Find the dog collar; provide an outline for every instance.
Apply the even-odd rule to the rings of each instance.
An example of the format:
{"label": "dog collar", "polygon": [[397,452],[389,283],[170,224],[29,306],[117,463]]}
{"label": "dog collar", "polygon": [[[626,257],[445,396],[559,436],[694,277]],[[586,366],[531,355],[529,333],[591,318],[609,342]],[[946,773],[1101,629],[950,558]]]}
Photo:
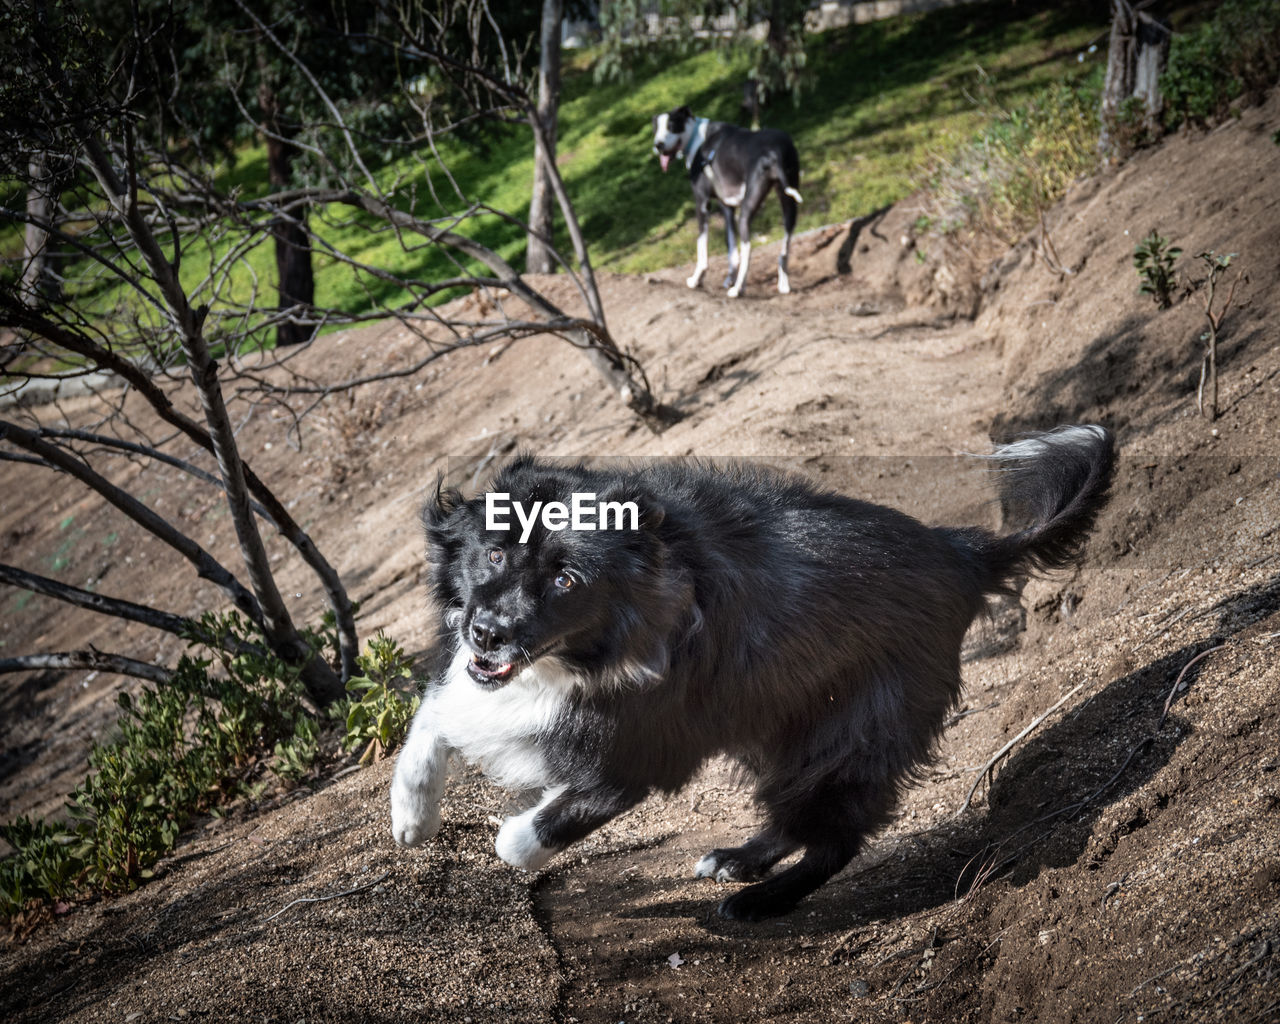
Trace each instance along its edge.
{"label": "dog collar", "polygon": [[694,157],[705,141],[707,118],[695,118],[696,126],[691,141],[691,146],[685,151],[685,160],[687,169],[692,169]]}

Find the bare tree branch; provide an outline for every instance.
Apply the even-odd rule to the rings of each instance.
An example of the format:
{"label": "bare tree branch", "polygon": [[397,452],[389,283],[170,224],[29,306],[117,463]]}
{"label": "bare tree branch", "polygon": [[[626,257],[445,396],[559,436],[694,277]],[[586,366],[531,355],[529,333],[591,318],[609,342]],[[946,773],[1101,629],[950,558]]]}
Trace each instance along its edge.
{"label": "bare tree branch", "polygon": [[32,654],[0,659],[0,673],[40,670],[93,670],[109,672],[146,679],[161,685],[168,684],[172,676],[168,669],[121,655],[91,649],[85,650],[43,654]]}
{"label": "bare tree branch", "polygon": [[118,618],[141,623],[179,636],[196,636],[204,633],[198,623],[190,619],[146,606],[85,590],[6,564],[0,564],[0,582],[35,592],[83,608]]}
{"label": "bare tree branch", "polygon": [[[44,337],[65,350],[81,356],[121,378],[145,397],[161,418],[181,431],[204,450],[216,455],[215,446],[209,432],[176,408],[167,393],[138,366],[102,345],[83,332],[55,322],[47,315],[28,310],[13,302],[7,293],[0,291],[0,326],[9,326]],[[247,487],[263,506],[269,519],[315,573],[323,585],[338,626],[344,679],[354,675],[358,650],[353,607],[337,573],[275,495],[247,464],[242,464]]]}
{"label": "bare tree branch", "polygon": [[[49,438],[79,440],[109,449],[141,456],[173,467],[220,490],[222,485],[218,477],[187,461],[166,453],[155,447],[131,442],[118,438],[78,429],[41,427],[38,432],[40,436]],[[256,501],[250,501],[253,511],[272,525],[276,526],[269,512]]]}
{"label": "bare tree branch", "polygon": [[210,581],[222,589],[245,615],[261,627],[262,617],[257,600],[232,574],[201,546],[141,502],[94,471],[89,466],[60,447],[42,439],[35,433],[8,421],[0,420],[0,441],[7,441],[35,454],[57,469],[78,479],[159,539],[166,543],[193,564],[199,577]]}

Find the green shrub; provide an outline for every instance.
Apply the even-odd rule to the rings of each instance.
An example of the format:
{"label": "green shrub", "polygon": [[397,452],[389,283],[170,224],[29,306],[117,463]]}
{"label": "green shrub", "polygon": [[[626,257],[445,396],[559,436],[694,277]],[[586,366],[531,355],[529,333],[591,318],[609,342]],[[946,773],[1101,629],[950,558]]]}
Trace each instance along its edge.
{"label": "green shrub", "polygon": [[349,679],[346,689],[354,696],[336,711],[345,719],[344,749],[350,750],[365,747],[360,760],[362,764],[383,756],[393,748],[405,734],[410,721],[420,702],[419,696],[405,697],[393,685],[398,680],[411,678],[411,662],[399,645],[380,632],[369,641],[367,653],[360,655],[358,661],[362,674]]}
{"label": "green shrub", "polygon": [[1097,167],[1099,72],[1083,80],[1058,82],[1024,106],[1009,110],[987,103],[987,125],[951,158],[936,162],[922,182],[926,211],[922,219],[934,233],[947,234],[963,229],[992,235],[1009,245],[1036,223],[1041,212],[1064,193],[1071,183]]}
{"label": "green shrub", "polygon": [[[11,916],[32,899],[60,899],[82,890],[116,892],[131,890],[151,875],[155,862],[170,850],[193,815],[213,811],[250,790],[266,770],[287,782],[295,782],[309,770],[319,751],[319,727],[306,705],[298,670],[268,652],[253,629],[236,614],[204,616],[199,625],[213,652],[211,659],[183,656],[166,685],[142,688],[135,697],[122,692],[116,738],[93,747],[88,758],[90,773],[66,803],[67,825],[21,818],[0,830],[15,852],[0,864],[0,914]],[[312,634],[311,641],[318,650],[324,642]]]}
{"label": "green shrub", "polygon": [[1273,0],[1225,0],[1211,17],[1190,30],[1173,36],[1167,68],[1159,83],[1166,102],[1165,124],[1171,129],[1185,123],[1204,124],[1226,114],[1232,102],[1246,93],[1268,87],[1280,76],[1280,5]]}
{"label": "green shrub", "polygon": [[77,842],[77,835],[68,829],[44,821],[23,816],[0,828],[0,834],[16,851],[0,862],[0,915],[10,917],[29,900],[36,897],[58,899],[74,895],[83,872],[83,863],[72,846]]}
{"label": "green shrub", "polygon": [[1171,307],[1174,281],[1173,267],[1182,250],[1178,247],[1169,246],[1168,241],[1154,230],[1134,248],[1134,266],[1141,279],[1139,293],[1150,294],[1159,308],[1163,309]]}

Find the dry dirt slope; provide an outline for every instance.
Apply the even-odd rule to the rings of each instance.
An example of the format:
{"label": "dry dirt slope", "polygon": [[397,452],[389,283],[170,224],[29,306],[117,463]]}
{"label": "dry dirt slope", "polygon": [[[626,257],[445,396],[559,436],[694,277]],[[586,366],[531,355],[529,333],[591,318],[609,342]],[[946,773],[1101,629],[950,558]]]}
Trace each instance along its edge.
{"label": "dry dirt slope", "polygon": [[[466,773],[448,791],[445,831],[425,853],[398,852],[386,832],[387,765],[306,786],[279,805],[199,828],[152,885],[125,899],[80,907],[3,952],[0,1001],[5,1020],[502,1021],[970,1021],[1275,1020],[1280,1014],[1280,530],[1280,306],[1279,100],[1216,132],[1179,139],[1075,190],[1048,220],[1067,275],[1052,275],[1024,245],[988,275],[977,321],[952,319],[974,296],[930,243],[911,238],[912,210],[806,236],[796,256],[797,295],[768,294],[765,258],[746,302],[683,289],[684,270],[604,283],[615,330],[634,346],[684,421],[657,437],[637,428],[594,390],[574,357],[548,342],[454,356],[416,389],[388,386],[316,421],[300,455],[281,443],[280,423],[256,416],[241,434],[260,473],[278,480],[363,598],[365,630],[386,626],[420,650],[428,637],[414,509],[436,471],[515,444],[562,453],[770,455],[851,492],[904,506],[931,520],[989,521],[982,481],[952,456],[983,445],[988,430],[1085,418],[1116,425],[1126,454],[1112,504],[1078,576],[1028,585],[1019,615],[1008,609],[970,643],[966,705],[948,732],[936,769],[862,858],[789,918],[753,927],[715,918],[716,886],[687,877],[696,856],[749,830],[752,813],[719,765],[677,799],[653,801],[598,833],[532,883],[495,860],[490,846],[504,797]],[[22,467],[6,466],[1,509],[6,560],[59,558],[74,583],[93,577],[182,613],[204,599],[166,559],[78,495],[49,496]],[[50,807],[105,721],[114,679],[3,679],[5,813]],[[1187,250],[1236,251],[1246,273],[1223,345],[1223,417],[1211,428],[1191,405],[1200,315],[1194,295],[1159,313],[1134,291],[1132,243],[1155,226]],[[54,607],[4,604],[5,644],[58,648],[88,638],[119,649],[130,639]],[[407,360],[411,344],[391,330],[358,333],[308,352],[306,371],[323,378]],[[138,485],[228,550],[227,528],[206,496],[164,472],[128,466]],[[967,810],[957,813],[986,760],[1061,699],[1063,704],[1018,743]],[[308,601],[305,577],[282,555],[282,571]]]}

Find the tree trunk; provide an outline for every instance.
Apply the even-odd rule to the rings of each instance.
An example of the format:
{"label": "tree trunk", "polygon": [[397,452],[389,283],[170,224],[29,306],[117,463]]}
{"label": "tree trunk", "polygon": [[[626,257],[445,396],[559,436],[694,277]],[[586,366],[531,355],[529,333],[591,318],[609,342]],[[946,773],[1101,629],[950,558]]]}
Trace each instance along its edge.
{"label": "tree trunk", "polygon": [[[279,307],[282,311],[297,307],[308,312],[314,304],[315,290],[310,248],[304,212],[295,221],[282,221],[273,228],[278,284]],[[269,183],[274,188],[284,188],[290,186],[293,148],[280,138],[268,137],[267,144]],[[311,325],[284,321],[277,326],[277,346],[300,344],[311,339],[313,329]]]}
{"label": "tree trunk", "polygon": [[[1124,138],[1140,134],[1150,134],[1158,129],[1163,106],[1158,80],[1167,63],[1170,43],[1170,30],[1167,22],[1144,11],[1138,11],[1126,0],[1112,0],[1113,15],[1109,44],[1107,70],[1101,107],[1099,148],[1104,158],[1108,160],[1123,156]],[[1130,123],[1134,114],[1125,112],[1125,102],[1136,97],[1142,100],[1143,112],[1140,123]]]}
{"label": "tree trunk", "polygon": [[535,166],[530,210],[526,270],[535,273],[553,273],[556,268],[553,252],[543,239],[552,239],[555,198],[550,180],[549,164],[553,164],[556,154],[558,106],[561,80],[561,26],[563,15],[563,0],[543,0],[540,43],[539,88],[536,113],[543,129],[542,133],[535,132]]}
{"label": "tree trunk", "polygon": [[[192,308],[174,267],[167,259],[138,205],[136,192],[127,189],[100,142],[90,134],[81,141],[96,177],[110,202],[120,216],[159,288],[186,356],[193,384],[197,387],[241,551],[253,586],[257,607],[249,616],[262,623],[264,635],[272,649],[287,661],[303,664],[302,681],[309,694],[322,706],[344,695],[343,683],[323,660],[309,650],[290,618],[275,583],[248,499],[245,471],[217,377],[217,364],[212,357],[202,330],[207,307]],[[173,528],[132,498],[127,498],[137,509],[127,513],[159,536]],[[87,469],[61,461],[62,453],[37,452],[81,480]],[[106,496],[111,485],[93,484],[95,490]],[[193,545],[190,540],[178,534],[178,544]]]}
{"label": "tree trunk", "polygon": [[24,264],[20,292],[23,302],[31,309],[44,308],[57,300],[60,289],[49,265],[49,233],[43,225],[51,222],[57,194],[52,165],[46,153],[40,151],[31,157],[29,163],[30,184],[27,195],[27,222],[24,235]]}

